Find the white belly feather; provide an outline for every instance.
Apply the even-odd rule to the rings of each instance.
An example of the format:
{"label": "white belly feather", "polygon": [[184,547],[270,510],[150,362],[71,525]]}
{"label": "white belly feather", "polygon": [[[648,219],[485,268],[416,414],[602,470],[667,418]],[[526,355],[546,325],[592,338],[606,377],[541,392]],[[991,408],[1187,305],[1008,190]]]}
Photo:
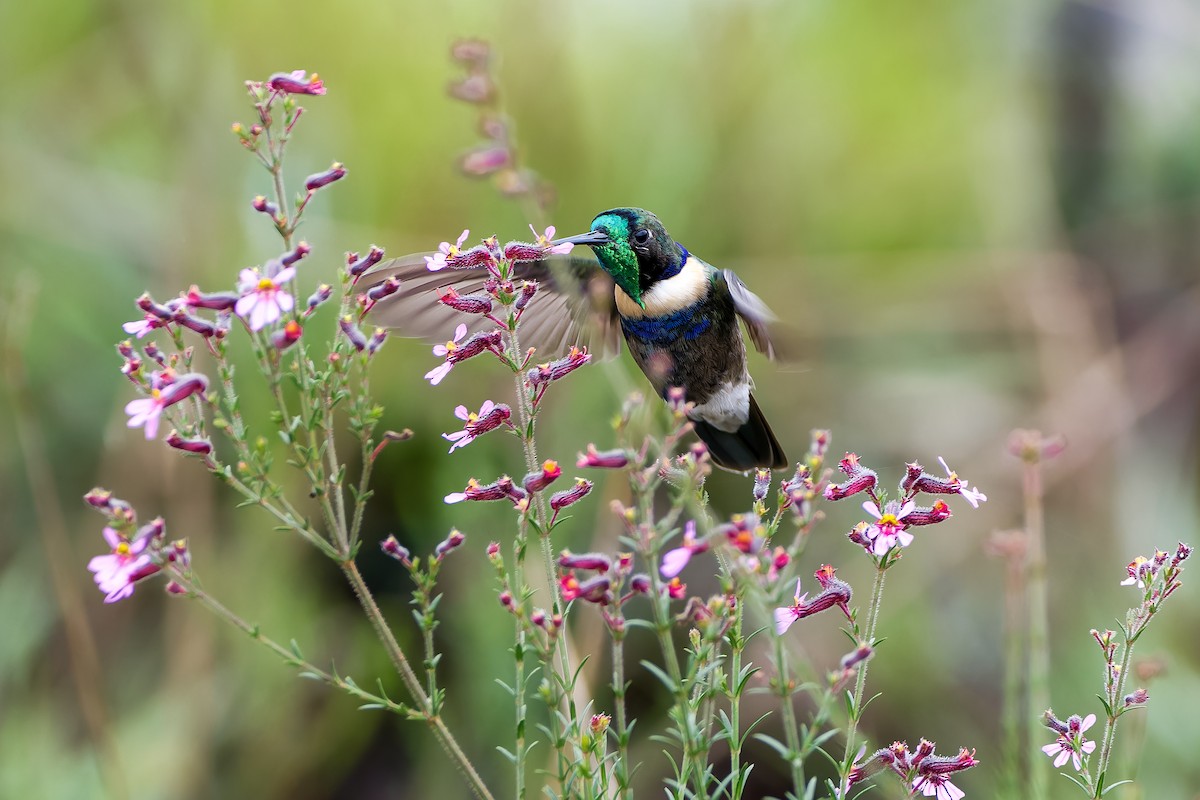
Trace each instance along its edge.
{"label": "white belly feather", "polygon": [[724,383],[705,403],[694,406],[689,416],[693,419],[704,421],[725,432],[735,432],[748,421],[751,385],[748,380],[738,383]]}

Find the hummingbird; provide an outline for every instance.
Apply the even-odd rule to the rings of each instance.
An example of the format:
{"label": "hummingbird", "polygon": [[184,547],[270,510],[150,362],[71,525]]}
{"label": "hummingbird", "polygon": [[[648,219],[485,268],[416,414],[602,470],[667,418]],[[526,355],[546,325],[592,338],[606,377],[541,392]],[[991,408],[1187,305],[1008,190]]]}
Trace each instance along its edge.
{"label": "hummingbird", "polygon": [[[522,321],[522,340],[555,351],[575,339],[614,353],[622,337],[635,361],[657,394],[666,399],[672,388],[681,389],[689,405],[688,418],[716,465],[740,473],[756,468],[782,469],[789,463],[752,392],[745,345],[738,321],[742,322],[755,349],[773,359],[776,354],[772,333],[773,313],[731,270],[720,270],[695,256],[673,239],[655,214],[640,208],[624,207],[606,210],[594,217],[588,232],[552,241],[590,246],[597,259],[582,258],[574,253],[517,266],[517,276],[536,281],[550,296],[540,317]],[[402,293],[386,299],[372,314],[378,322],[398,329],[401,334],[433,337],[448,329],[447,308],[428,303],[428,290],[448,283],[443,273],[427,273],[410,257],[384,263],[371,274],[381,280],[390,275],[402,279]],[[483,274],[455,276],[459,281],[481,283]]]}

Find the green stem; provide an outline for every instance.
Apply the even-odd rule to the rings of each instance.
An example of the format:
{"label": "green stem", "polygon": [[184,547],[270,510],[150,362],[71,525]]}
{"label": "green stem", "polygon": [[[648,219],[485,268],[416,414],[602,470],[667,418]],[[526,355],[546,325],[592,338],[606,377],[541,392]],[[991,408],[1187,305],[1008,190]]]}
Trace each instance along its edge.
{"label": "green stem", "polygon": [[631,788],[629,784],[629,735],[626,704],[626,686],[624,666],[624,631],[614,631],[612,638],[612,655],[613,681],[612,685],[616,719],[618,754],[616,763],[614,768],[618,790],[618,797],[623,799],[632,798]]}
{"label": "green stem", "polygon": [[731,739],[729,744],[730,750],[730,769],[732,785],[731,800],[736,800],[741,797],[744,781],[741,771],[741,751],[742,743],[740,717],[741,688],[740,684],[741,660],[744,643],[741,637],[742,632],[744,604],[739,601],[735,613],[735,618],[730,639],[731,648],[730,669],[730,676],[733,686],[730,696],[730,717]]}
{"label": "green stem", "polygon": [[172,569],[171,574],[173,580],[184,588],[188,597],[195,599],[219,617],[245,633],[281,658],[288,664],[299,668],[306,674],[361,700],[379,705],[393,712],[408,717],[412,712],[408,707],[383,696],[362,690],[357,684],[325,671],[297,655],[296,651],[285,647],[261,633],[258,626],[251,624],[235,614],[180,573]]}
{"label": "green stem", "polygon": [[[525,663],[527,640],[524,617],[526,596],[523,565],[527,546],[527,521],[523,515],[518,522],[518,529],[513,548],[514,552],[512,577],[510,584],[514,600],[521,612],[515,620],[517,639],[514,649],[515,670],[514,689],[516,731],[514,752],[515,762],[516,800],[523,800],[526,796],[526,738],[527,714]],[[552,731],[556,729],[556,715],[551,713],[549,722]],[[560,771],[566,768],[561,749],[559,753]]]}
{"label": "green stem", "polygon": [[1093,798],[1100,798],[1106,779],[1114,741],[1117,721],[1120,712],[1118,704],[1123,696],[1127,671],[1132,659],[1133,647],[1130,637],[1126,639],[1117,678],[1108,694],[1108,713],[1096,770],[1096,780],[1093,786]]}
{"label": "green stem", "polygon": [[[839,775],[842,782],[846,780],[853,765],[857,728],[863,712],[862,704],[869,662],[869,658],[860,664],[853,697],[853,711],[849,718],[844,755]],[[887,567],[882,560],[875,575],[867,623],[867,634],[864,641],[874,648],[875,637]]]}
{"label": "green stem", "polygon": [[792,681],[787,661],[787,652],[782,636],[774,636],[775,656],[778,671],[779,691],[783,716],[785,740],[791,755],[789,762],[794,792],[800,797],[803,791],[805,776],[797,720],[793,699]]}
{"label": "green stem", "polygon": [[365,612],[414,701],[440,743],[462,774],[477,797],[493,800],[491,794],[442,718],[434,713],[430,699],[425,693],[374,599],[353,560],[346,560],[341,563],[342,570],[351,585]]}

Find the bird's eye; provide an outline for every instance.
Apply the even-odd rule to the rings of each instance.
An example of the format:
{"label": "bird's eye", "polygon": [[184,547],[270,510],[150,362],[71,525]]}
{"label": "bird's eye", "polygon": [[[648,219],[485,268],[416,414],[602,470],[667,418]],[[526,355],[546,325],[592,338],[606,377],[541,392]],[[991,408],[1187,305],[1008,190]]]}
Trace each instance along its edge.
{"label": "bird's eye", "polygon": [[642,229],[638,229],[634,234],[634,241],[639,244],[644,244],[648,242],[651,236],[649,230],[644,228]]}

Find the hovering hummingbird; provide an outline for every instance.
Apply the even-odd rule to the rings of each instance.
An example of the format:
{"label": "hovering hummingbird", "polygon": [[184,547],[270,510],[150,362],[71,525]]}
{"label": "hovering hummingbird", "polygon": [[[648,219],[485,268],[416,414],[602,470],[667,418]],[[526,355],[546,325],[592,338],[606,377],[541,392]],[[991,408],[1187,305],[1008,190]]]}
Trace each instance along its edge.
{"label": "hovering hummingbird", "polygon": [[[522,321],[522,341],[537,345],[540,352],[557,352],[578,339],[611,353],[619,349],[619,330],[636,362],[659,395],[665,398],[672,387],[681,388],[692,407],[688,415],[716,465],[740,472],[758,467],[785,468],[789,462],[751,392],[753,384],[747,368],[745,345],[737,322],[740,317],[756,350],[775,358],[770,326],[775,317],[732,271],[716,269],[673,240],[655,214],[639,208],[615,208],[596,215],[587,233],[555,240],[554,244],[590,245],[599,262],[572,254],[516,266],[518,276],[539,281],[540,291],[550,293],[539,314]],[[452,319],[444,307],[429,303],[427,290],[447,285],[445,273],[427,273],[419,262],[403,259],[382,264],[372,277],[396,276],[405,282],[401,293],[379,304],[373,314],[377,322],[397,328],[404,335],[443,336]],[[486,274],[481,270],[455,270],[455,282],[480,283]]]}

